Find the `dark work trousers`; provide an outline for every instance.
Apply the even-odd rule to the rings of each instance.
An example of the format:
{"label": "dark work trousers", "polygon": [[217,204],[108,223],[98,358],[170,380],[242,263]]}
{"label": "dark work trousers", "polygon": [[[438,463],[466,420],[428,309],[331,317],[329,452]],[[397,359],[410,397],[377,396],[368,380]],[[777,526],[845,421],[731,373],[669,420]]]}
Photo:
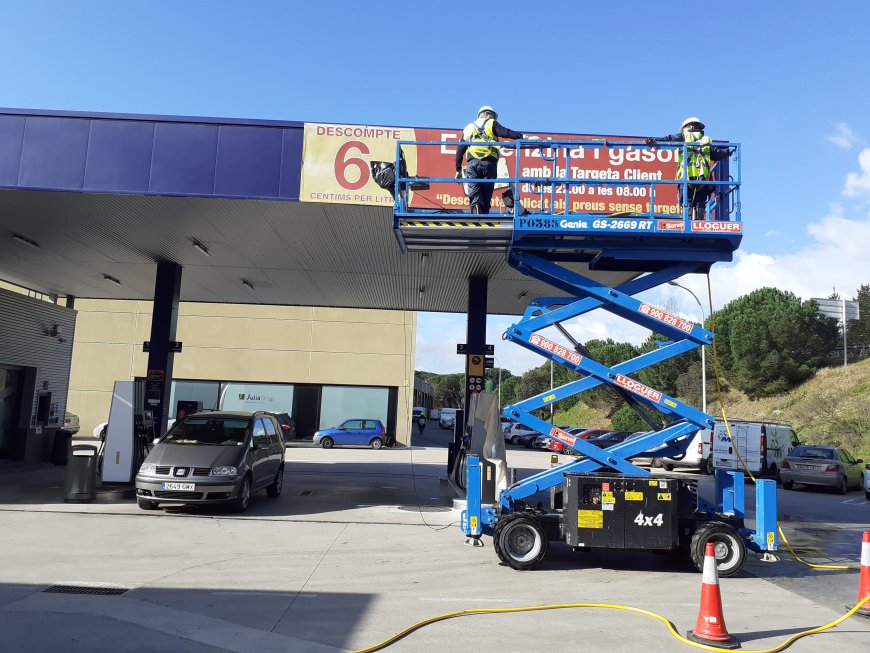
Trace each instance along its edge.
{"label": "dark work trousers", "polygon": [[[494,183],[487,183],[477,184],[469,182],[469,196],[472,213],[489,214],[494,188]],[[472,158],[466,167],[466,179],[497,179],[497,161],[493,159],[476,159]]]}
{"label": "dark work trousers", "polygon": [[[688,193],[689,218],[695,220],[705,220],[705,206],[714,187],[710,185],[690,184],[687,187]],[[686,206],[683,195],[684,188],[681,184],[678,188],[680,207]]]}

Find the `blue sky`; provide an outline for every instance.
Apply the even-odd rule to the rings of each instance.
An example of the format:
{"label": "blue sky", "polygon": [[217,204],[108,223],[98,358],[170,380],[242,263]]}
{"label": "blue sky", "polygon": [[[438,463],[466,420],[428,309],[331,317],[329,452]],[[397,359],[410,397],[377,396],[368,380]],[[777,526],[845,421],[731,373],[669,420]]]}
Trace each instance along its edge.
{"label": "blue sky", "polygon": [[[651,135],[675,132],[684,117],[697,114],[706,122],[708,135],[743,143],[743,216],[747,232],[735,264],[714,268],[714,308],[760,285],[775,285],[805,297],[825,295],[834,287],[850,297],[860,283],[870,283],[870,110],[870,3],[861,0],[712,3],[657,1],[527,3],[506,1],[476,8],[462,2],[272,2],[67,0],[55,2],[0,0],[0,107],[297,120],[462,128],[481,104],[495,105],[504,124],[519,131]],[[417,368],[458,372],[460,357],[445,355],[465,333],[460,317],[420,314]],[[645,335],[603,315],[571,327],[578,336],[639,340]],[[510,321],[491,317],[489,327],[501,363],[516,372],[536,364],[537,360],[500,342],[498,335]],[[698,306],[685,292],[674,290],[654,297],[689,318],[699,318]],[[684,280],[698,295],[707,291],[699,278]],[[486,35],[471,33],[482,21]]]}

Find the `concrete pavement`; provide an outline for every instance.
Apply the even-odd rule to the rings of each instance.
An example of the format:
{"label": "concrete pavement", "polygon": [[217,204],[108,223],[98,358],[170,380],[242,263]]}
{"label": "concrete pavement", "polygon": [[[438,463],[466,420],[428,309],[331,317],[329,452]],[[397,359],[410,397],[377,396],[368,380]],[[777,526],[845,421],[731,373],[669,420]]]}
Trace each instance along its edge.
{"label": "concrete pavement", "polygon": [[[499,564],[487,538],[485,548],[464,547],[451,489],[442,481],[444,450],[436,447],[386,450],[348,449],[321,450],[302,446],[288,450],[284,495],[276,500],[257,494],[246,515],[233,515],[217,508],[141,512],[133,502],[62,503],[63,468],[42,465],[20,473],[0,472],[0,651],[7,652],[297,651],[302,652],[351,651],[370,646],[420,620],[456,610],[579,602],[621,603],[660,612],[682,632],[695,626],[701,577],[684,558],[646,554],[579,554],[556,542],[540,570],[521,573]],[[431,652],[463,648],[479,651],[566,651],[570,650],[675,651],[687,648],[669,636],[660,622],[624,611],[583,609],[464,617],[427,626],[385,650]],[[826,623],[845,612],[839,597],[801,595],[763,577],[767,565],[751,560],[742,576],[721,581],[726,624],[746,649],[765,649],[802,630]],[[833,646],[843,653],[870,648],[870,621],[853,618],[828,633],[801,640],[788,650],[810,652]],[[43,591],[55,584],[120,588],[127,591],[117,596],[62,594]],[[530,469],[547,465],[550,457],[540,452],[510,451],[509,464]],[[857,594],[857,572],[837,573],[841,584],[853,601]],[[784,574],[793,563],[785,560],[778,568]]]}

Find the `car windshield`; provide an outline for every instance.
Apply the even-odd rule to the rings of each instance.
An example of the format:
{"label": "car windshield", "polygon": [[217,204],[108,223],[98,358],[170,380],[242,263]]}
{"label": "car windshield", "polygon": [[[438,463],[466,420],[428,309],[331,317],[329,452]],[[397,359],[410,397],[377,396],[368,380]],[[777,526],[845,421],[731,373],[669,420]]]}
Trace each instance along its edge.
{"label": "car windshield", "polygon": [[242,418],[210,417],[191,417],[180,421],[164,436],[162,442],[166,443],[190,445],[207,445],[238,446],[244,444],[249,420]]}
{"label": "car windshield", "polygon": [[807,446],[803,445],[794,448],[790,453],[788,457],[814,458],[821,459],[834,459],[834,450],[830,448]]}

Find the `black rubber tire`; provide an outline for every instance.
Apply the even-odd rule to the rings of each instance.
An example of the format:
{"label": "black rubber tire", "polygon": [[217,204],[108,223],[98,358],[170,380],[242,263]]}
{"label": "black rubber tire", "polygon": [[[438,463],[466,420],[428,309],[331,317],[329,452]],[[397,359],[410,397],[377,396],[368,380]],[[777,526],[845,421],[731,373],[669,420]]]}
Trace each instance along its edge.
{"label": "black rubber tire", "polygon": [[251,494],[250,476],[246,476],[243,480],[242,484],[239,489],[239,493],[237,497],[230,502],[230,507],[233,512],[241,514],[246,511],[250,502]]}
{"label": "black rubber tire", "polygon": [[540,520],[535,516],[523,513],[514,513],[499,518],[494,529],[493,537],[495,550],[500,560],[515,570],[529,570],[537,567],[546,556],[548,549],[548,540]]}
{"label": "black rubber tire", "polygon": [[266,487],[267,497],[276,498],[280,496],[283,488],[284,465],[281,465],[278,470],[274,483]]}
{"label": "black rubber tire", "polygon": [[669,463],[662,463],[662,468],[667,472],[672,472],[674,469],[674,465],[673,465]]}
{"label": "black rubber tire", "polygon": [[719,577],[729,577],[734,576],[742,570],[746,560],[746,547],[743,539],[735,528],[723,522],[707,522],[700,525],[696,530],[691,539],[690,550],[692,561],[698,571],[703,571],[706,546],[707,542],[713,542],[716,550],[717,568]]}
{"label": "black rubber tire", "polygon": [[369,446],[373,449],[377,450],[383,447],[383,441],[379,438],[373,438],[370,443]]}
{"label": "black rubber tire", "polygon": [[870,501],[870,490],[865,490],[865,499],[868,501]]}
{"label": "black rubber tire", "polygon": [[518,436],[515,435],[510,438],[510,444],[517,446],[519,442],[519,440]]}
{"label": "black rubber tire", "polygon": [[707,475],[713,475],[715,471],[713,464],[712,456],[707,458],[703,464],[703,468],[702,471]]}
{"label": "black rubber tire", "polygon": [[841,480],[841,482],[837,490],[838,494],[844,495],[848,493],[848,481],[846,476],[844,475]]}
{"label": "black rubber tire", "polygon": [[792,481],[782,481],[782,486],[784,490],[792,490],[794,486],[794,482]]}
{"label": "black rubber tire", "polygon": [[325,449],[329,449],[333,447],[334,445],[334,440],[329,437],[325,437],[321,439],[321,444],[320,442],[321,447]]}
{"label": "black rubber tire", "polygon": [[159,509],[159,504],[157,502],[139,497],[137,497],[137,503],[139,508],[143,510],[153,511]]}
{"label": "black rubber tire", "polygon": [[777,481],[780,480],[780,473],[778,468],[776,464],[771,464],[767,471],[767,475],[769,478]]}

